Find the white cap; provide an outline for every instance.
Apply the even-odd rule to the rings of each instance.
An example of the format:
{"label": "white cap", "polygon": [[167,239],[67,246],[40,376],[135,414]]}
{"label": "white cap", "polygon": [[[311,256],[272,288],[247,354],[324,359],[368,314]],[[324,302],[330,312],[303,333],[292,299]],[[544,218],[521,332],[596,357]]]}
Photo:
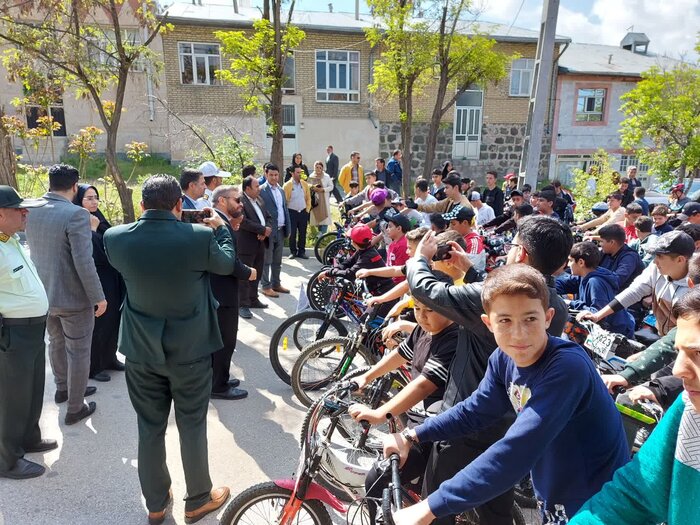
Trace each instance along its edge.
{"label": "white cap", "polygon": [[215,176],[225,178],[232,176],[230,172],[223,171],[218,168],[214,162],[210,161],[206,161],[199,166],[198,169],[203,175],[206,178]]}
{"label": "white cap", "polygon": [[473,191],[469,196],[469,200],[472,201],[482,200],[479,192],[477,191]]}

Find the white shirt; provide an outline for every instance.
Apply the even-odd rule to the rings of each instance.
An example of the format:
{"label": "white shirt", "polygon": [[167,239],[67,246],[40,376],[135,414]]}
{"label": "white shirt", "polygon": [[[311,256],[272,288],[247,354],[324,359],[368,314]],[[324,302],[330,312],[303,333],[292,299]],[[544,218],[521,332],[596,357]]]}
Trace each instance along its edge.
{"label": "white shirt", "polygon": [[278,228],[282,228],[285,224],[284,202],[283,189],[277,185],[274,186],[270,185],[277,210],[277,218]]}
{"label": "white shirt", "polygon": [[28,255],[24,250],[15,237],[9,237],[3,242],[4,235],[0,234],[0,313],[3,317],[12,318],[22,318],[37,317],[47,314],[49,305],[46,292],[35,267]]}
{"label": "white shirt", "polygon": [[[438,202],[436,198],[432,195],[428,193],[425,199],[418,197],[413,201],[417,204],[432,204]],[[423,221],[422,225],[430,228],[430,213],[420,212],[423,217]]]}
{"label": "white shirt", "polygon": [[264,226],[266,225],[266,221],[265,220],[264,215],[257,201],[249,198],[256,213],[259,219],[261,224]]}
{"label": "white shirt", "polygon": [[305,198],[304,189],[301,184],[294,181],[292,181],[292,186],[291,197],[288,203],[288,208],[298,212],[306,209],[306,202]]}
{"label": "white shirt", "polygon": [[477,226],[487,223],[495,218],[495,213],[492,207],[486,204],[482,203],[482,207],[477,210],[476,222]]}
{"label": "white shirt", "polygon": [[197,209],[203,209],[206,207],[213,207],[212,201],[212,197],[213,191],[206,187],[204,196],[198,199],[197,199],[196,203]]}

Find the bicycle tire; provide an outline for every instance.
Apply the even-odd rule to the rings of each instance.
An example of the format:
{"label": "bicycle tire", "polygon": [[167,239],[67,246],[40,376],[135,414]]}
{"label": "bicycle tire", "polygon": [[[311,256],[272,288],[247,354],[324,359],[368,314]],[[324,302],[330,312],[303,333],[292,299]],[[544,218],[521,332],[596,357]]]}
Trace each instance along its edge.
{"label": "bicycle tire", "polygon": [[344,238],[340,238],[333,241],[328,245],[324,251],[322,259],[322,263],[327,266],[333,266],[336,258],[344,251],[348,251],[348,240]]}
{"label": "bicycle tire", "polygon": [[316,258],[319,262],[323,262],[323,254],[327,246],[334,240],[338,239],[338,234],[334,231],[325,233],[319,236],[314,246],[314,253]]}
{"label": "bicycle tire", "polygon": [[534,493],[530,476],[528,475],[514,487],[514,501],[522,508],[529,508],[533,509],[537,508],[537,499]]}
{"label": "bicycle tire", "polygon": [[[271,508],[272,512],[268,514],[268,524],[273,525],[277,524],[282,509],[293,493],[287,489],[278,486],[273,482],[266,482],[251,487],[238,494],[226,507],[219,522],[220,525],[238,525],[248,511],[254,510],[256,505],[267,500],[278,500],[275,508]],[[310,525],[332,525],[332,520],[325,506],[319,500],[303,500],[299,512],[304,511],[310,517]],[[256,523],[260,523],[261,513],[255,512]],[[294,523],[301,524],[301,520],[297,518]],[[309,523],[305,519],[303,523]]]}
{"label": "bicycle tire", "polygon": [[[325,311],[325,307],[329,304],[335,286],[331,281],[326,279],[320,280],[318,276],[329,268],[325,267],[312,275],[308,282],[306,292],[311,308],[318,311]],[[343,313],[339,309],[337,313]]]}
{"label": "bicycle tire", "polygon": [[[307,339],[302,332],[302,325],[306,322],[309,330],[312,330],[310,320],[318,320],[318,328],[326,318],[326,313],[314,310],[306,310],[293,315],[281,323],[274,332],[270,342],[269,351],[269,357],[271,365],[277,376],[286,384],[291,385],[291,379],[290,374],[294,363],[304,347],[317,339],[316,335],[323,337],[327,335],[347,336],[347,329],[341,321],[334,318],[330,319],[330,324],[323,334],[310,333],[309,337],[314,339]],[[289,352],[288,357],[281,358],[280,351]],[[292,326],[292,333],[285,335]]]}
{"label": "bicycle tire", "polygon": [[[323,365],[326,370],[320,373],[325,374],[330,368],[330,373],[312,381],[305,381],[303,376],[307,376],[309,365],[323,350],[335,347],[335,353],[339,353],[340,348],[344,349],[349,340],[347,337],[328,337],[316,341],[306,346],[296,360],[291,375],[291,386],[297,398],[308,409],[318,397],[323,393],[323,389],[334,382],[344,378],[339,373],[338,367],[340,363],[340,358],[335,366],[330,360],[326,362],[329,366]],[[365,346],[360,344],[355,358],[359,355],[366,364],[374,364],[376,360]],[[314,397],[310,394],[311,390],[319,395]],[[345,373],[360,367],[356,365]],[[332,352],[327,352],[324,357],[330,356]],[[341,358],[345,356],[345,351],[343,351]]]}

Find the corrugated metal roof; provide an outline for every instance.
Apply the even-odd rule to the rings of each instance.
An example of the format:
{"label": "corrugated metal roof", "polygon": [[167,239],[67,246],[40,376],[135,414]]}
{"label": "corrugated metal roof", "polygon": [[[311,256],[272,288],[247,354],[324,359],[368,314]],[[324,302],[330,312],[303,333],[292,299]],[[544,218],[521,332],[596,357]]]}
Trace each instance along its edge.
{"label": "corrugated metal roof", "polygon": [[678,60],[661,56],[639,54],[614,46],[593,44],[571,43],[559,59],[560,71],[564,73],[587,74],[596,74],[640,76],[645,71],[655,66],[665,69],[671,68],[680,63]]}
{"label": "corrugated metal roof", "polygon": [[[187,23],[194,24],[238,27],[251,25],[253,21],[261,18],[260,9],[240,6],[238,15],[234,12],[232,3],[228,5],[194,5],[190,3],[179,2],[173,4],[166,8],[168,20],[173,23]],[[358,21],[353,13],[310,11],[299,11],[295,10],[292,19],[293,23],[302,28],[315,29],[320,31],[361,32],[366,28],[372,27],[374,23],[373,18],[367,14],[360,14]],[[480,32],[488,33],[491,37],[499,41],[528,42],[536,42],[540,33],[536,31],[487,22],[479,22],[478,27]],[[562,36],[556,36],[559,43],[570,42],[570,38]],[[465,22],[464,27],[471,29],[471,24]]]}

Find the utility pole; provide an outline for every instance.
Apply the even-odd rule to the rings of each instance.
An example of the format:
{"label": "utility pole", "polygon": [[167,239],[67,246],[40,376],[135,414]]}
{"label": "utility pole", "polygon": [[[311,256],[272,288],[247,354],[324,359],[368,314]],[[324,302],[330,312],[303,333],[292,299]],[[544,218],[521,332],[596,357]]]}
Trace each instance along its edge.
{"label": "utility pole", "polygon": [[537,185],[539,166],[547,114],[548,99],[551,87],[557,20],[560,0],[544,0],[541,24],[533,75],[534,81],[529,105],[528,118],[523,145],[523,153],[521,159],[519,178],[519,186],[525,183],[530,184],[534,191]]}

